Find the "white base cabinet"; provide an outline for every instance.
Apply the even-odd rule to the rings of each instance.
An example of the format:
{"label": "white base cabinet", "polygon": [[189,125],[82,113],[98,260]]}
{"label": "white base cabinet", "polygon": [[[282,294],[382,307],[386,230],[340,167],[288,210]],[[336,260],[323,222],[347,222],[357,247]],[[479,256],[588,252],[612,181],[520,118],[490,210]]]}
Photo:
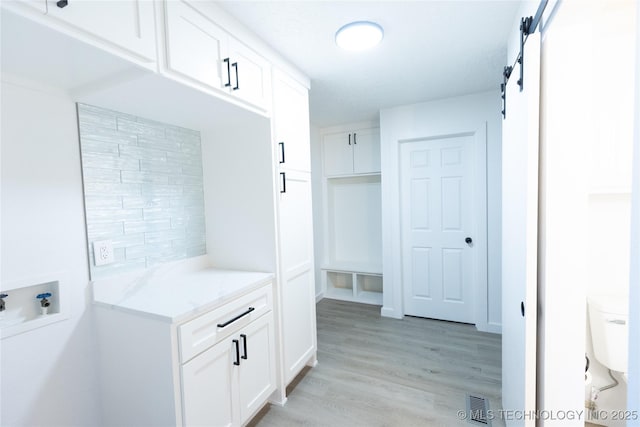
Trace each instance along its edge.
{"label": "white base cabinet", "polygon": [[243,424],[262,407],[275,388],[274,334],[272,316],[269,312],[237,333],[225,339],[183,365],[181,369],[183,416],[185,426],[230,426]]}
{"label": "white base cabinet", "polygon": [[[101,306],[96,306],[96,314],[99,350],[99,368],[101,379],[104,424],[108,426],[134,425],[173,426],[240,426],[246,424],[266,403],[277,387],[275,326],[273,311],[273,287],[270,281],[252,290],[243,292],[213,309],[195,314],[177,322],[146,313]],[[216,282],[211,282],[212,294],[216,294]]]}

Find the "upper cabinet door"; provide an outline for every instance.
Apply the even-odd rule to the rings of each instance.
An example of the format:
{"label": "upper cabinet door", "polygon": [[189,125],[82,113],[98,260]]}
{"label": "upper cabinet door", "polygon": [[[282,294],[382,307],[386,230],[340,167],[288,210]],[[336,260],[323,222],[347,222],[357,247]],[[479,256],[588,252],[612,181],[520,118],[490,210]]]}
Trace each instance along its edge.
{"label": "upper cabinet door", "polygon": [[227,57],[228,45],[228,34],[222,29],[186,3],[181,1],[166,1],[167,60],[169,69],[197,82],[218,90],[226,86],[231,87],[231,64],[223,60]]}
{"label": "upper cabinet door", "polygon": [[323,141],[323,157],[324,171],[326,176],[347,175],[353,173],[353,153],[352,148],[351,133],[338,133],[325,135]]}
{"label": "upper cabinet door", "polygon": [[368,173],[375,173],[381,171],[380,158],[380,140],[379,129],[365,129],[356,131],[352,135],[353,157],[353,170],[355,174]]}
{"label": "upper cabinet door", "polygon": [[232,84],[230,88],[231,93],[236,96],[266,111],[269,110],[271,87],[270,82],[271,78],[270,65],[268,61],[252,49],[233,37],[229,37],[229,52],[228,56],[231,63],[230,79]]}
{"label": "upper cabinet door", "polygon": [[276,156],[280,169],[294,170],[310,172],[310,143],[308,90],[297,82],[280,72],[274,72],[273,79],[273,115],[276,147],[277,151]]}
{"label": "upper cabinet door", "polygon": [[120,0],[116,1],[96,0],[68,0],[67,5],[59,8],[57,0],[47,0],[47,14],[102,40],[108,43],[114,44],[145,61],[153,62],[156,58],[156,41],[154,3],[150,0]]}

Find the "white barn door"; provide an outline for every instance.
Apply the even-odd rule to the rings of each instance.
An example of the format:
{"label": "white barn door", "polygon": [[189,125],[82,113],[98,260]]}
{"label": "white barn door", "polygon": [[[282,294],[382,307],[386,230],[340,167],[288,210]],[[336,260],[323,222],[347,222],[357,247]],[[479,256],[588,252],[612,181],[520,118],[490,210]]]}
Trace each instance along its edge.
{"label": "white barn door", "polygon": [[[517,63],[506,89],[506,117],[503,122],[502,137],[502,402],[504,410],[536,411],[536,368],[538,228],[538,182],[540,74],[540,33],[529,34],[524,50],[524,84],[522,92],[516,81],[519,77],[520,67]],[[507,421],[507,425],[535,425],[535,420],[524,417],[518,420]]]}

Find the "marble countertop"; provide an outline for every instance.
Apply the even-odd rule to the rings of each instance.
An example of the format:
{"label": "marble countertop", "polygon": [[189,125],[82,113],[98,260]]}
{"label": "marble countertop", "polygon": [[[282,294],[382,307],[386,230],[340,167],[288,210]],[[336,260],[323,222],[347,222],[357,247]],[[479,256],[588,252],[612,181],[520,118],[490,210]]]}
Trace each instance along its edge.
{"label": "marble countertop", "polygon": [[272,280],[274,276],[272,273],[224,270],[211,267],[206,256],[202,256],[158,266],[138,272],[101,279],[93,281],[94,302],[98,306],[135,313],[172,323],[180,322],[217,307],[239,295],[257,288]]}

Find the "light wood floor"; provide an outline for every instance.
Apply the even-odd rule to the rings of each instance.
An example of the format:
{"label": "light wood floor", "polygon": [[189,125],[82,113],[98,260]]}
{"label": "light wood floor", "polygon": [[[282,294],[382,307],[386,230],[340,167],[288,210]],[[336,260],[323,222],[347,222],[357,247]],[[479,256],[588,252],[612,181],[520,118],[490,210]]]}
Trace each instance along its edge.
{"label": "light wood floor", "polygon": [[[251,426],[330,426],[334,427],[371,426],[471,426],[457,417],[457,410],[465,410],[465,394],[482,395],[489,400],[489,409],[497,411],[500,407],[501,379],[501,335],[477,332],[475,326],[427,319],[406,317],[403,321],[379,317],[380,307],[325,299],[317,304],[318,354],[318,366],[303,372],[288,389],[288,403],[283,407],[272,405],[266,408],[251,422]],[[493,427],[505,425],[500,419],[492,420]]]}

